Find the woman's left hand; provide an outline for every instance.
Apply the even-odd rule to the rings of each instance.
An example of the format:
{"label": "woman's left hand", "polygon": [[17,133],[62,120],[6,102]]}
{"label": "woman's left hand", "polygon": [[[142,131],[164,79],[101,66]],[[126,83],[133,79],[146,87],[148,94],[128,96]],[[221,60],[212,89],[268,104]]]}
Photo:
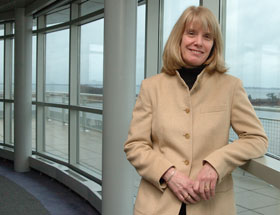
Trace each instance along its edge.
{"label": "woman's left hand", "polygon": [[218,175],[216,171],[210,164],[206,162],[203,166],[201,170],[199,172],[195,180],[194,186],[193,187],[194,191],[202,197],[202,199],[207,200],[215,196],[215,192],[216,184],[218,179]]}

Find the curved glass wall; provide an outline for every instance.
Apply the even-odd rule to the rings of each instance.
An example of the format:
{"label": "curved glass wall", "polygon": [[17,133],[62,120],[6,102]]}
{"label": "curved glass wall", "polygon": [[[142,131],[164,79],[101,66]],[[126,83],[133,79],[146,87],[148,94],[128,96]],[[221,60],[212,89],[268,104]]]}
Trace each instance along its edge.
{"label": "curved glass wall", "polygon": [[[3,99],[4,95],[3,97],[4,90],[3,92],[4,82],[4,41],[2,40],[0,40],[0,99]],[[3,102],[0,102],[0,142],[3,143],[4,141],[4,113]],[[1,30],[1,26],[0,28]]]}
{"label": "curved glass wall", "polygon": [[261,1],[245,0],[230,0],[226,2],[226,41],[225,46],[226,62],[228,63],[229,73],[240,78],[243,82],[244,87],[250,100],[254,107],[264,127],[269,138],[269,147],[268,152],[280,158],[280,39],[278,35],[280,31],[277,27],[280,22],[280,18],[278,10],[280,6],[280,2],[273,0]]}
{"label": "curved glass wall", "polygon": [[163,41],[163,48],[165,44],[174,25],[180,16],[183,11],[188,7],[193,5],[198,6],[199,6],[200,1],[198,0],[187,0],[189,1],[183,0],[162,0],[163,2],[163,31],[162,35]]}
{"label": "curved glass wall", "polygon": [[104,18],[81,26],[81,33],[80,66],[80,105],[90,107],[96,109],[102,109],[103,97],[103,48],[104,40],[103,42],[104,34]]}
{"label": "curved glass wall", "polygon": [[2,24],[0,24],[0,36],[3,36],[4,34],[4,25]]}
{"label": "curved glass wall", "polygon": [[4,90],[4,41],[2,40],[0,40],[0,98],[4,98],[4,94],[3,96]]}
{"label": "curved glass wall", "polygon": [[46,73],[45,94],[45,101],[49,103],[55,103],[68,104],[69,96],[69,30],[68,29],[50,33],[46,34]]}

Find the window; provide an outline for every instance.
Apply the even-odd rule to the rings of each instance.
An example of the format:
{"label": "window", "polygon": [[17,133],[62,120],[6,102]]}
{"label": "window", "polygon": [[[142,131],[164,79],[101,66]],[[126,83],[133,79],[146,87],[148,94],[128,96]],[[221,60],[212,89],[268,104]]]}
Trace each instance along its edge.
{"label": "window", "polygon": [[45,98],[45,102],[51,103],[55,103],[68,104],[69,92],[69,30],[67,29],[65,30],[59,31],[52,33],[48,33],[46,36],[46,82],[45,91],[46,89]]}
{"label": "window", "polygon": [[[0,40],[0,98],[3,99],[4,97],[3,93],[4,93],[3,89],[4,85],[4,52],[4,41],[2,40]],[[3,143],[4,141],[4,113],[3,102],[0,102],[0,142]]]}
{"label": "window", "polygon": [[240,78],[243,82],[244,87],[250,100],[254,107],[262,123],[269,138],[269,147],[268,152],[280,157],[280,68],[280,39],[278,35],[280,31],[277,27],[280,22],[280,18],[278,10],[280,6],[280,2],[273,0],[264,1],[242,0],[227,0],[226,21],[226,41],[225,48],[226,59],[229,69],[229,73]]}
{"label": "window", "polygon": [[143,79],[144,79],[145,73],[145,24],[146,18],[145,20],[146,14],[146,5],[140,5],[142,6],[138,6],[137,17],[137,34],[136,60],[136,94],[138,95],[140,90],[140,86]]}
{"label": "window", "polygon": [[199,0],[187,0],[189,1],[183,0],[163,0],[163,44],[163,48],[165,44],[174,25],[184,10],[188,7],[192,5],[199,6]]}
{"label": "window", "polygon": [[54,10],[49,14],[46,17],[46,26],[48,27],[59,24],[66,22],[70,20],[70,10],[69,5],[67,5],[60,8]]}
{"label": "window", "polygon": [[88,15],[86,14],[92,13],[101,9],[104,9],[104,0],[85,0],[81,5],[81,16]]}
{"label": "window", "polygon": [[46,152],[63,159],[67,162],[68,160],[68,109],[50,107],[46,107],[45,110],[45,152]]}
{"label": "window", "polygon": [[80,136],[79,143],[79,162],[80,164],[85,166],[90,169],[92,169],[100,173],[101,175],[102,159],[102,116],[103,115],[84,112],[80,112],[80,131],[79,138]]}
{"label": "window", "polygon": [[81,26],[81,33],[80,66],[80,105],[89,107],[97,109],[102,109],[103,97],[102,98],[103,92],[103,53],[104,23],[104,19],[100,19],[100,20],[86,24]]}
{"label": "window", "polygon": [[4,25],[2,24],[0,24],[0,36],[4,36]]}
{"label": "window", "polygon": [[35,101],[36,99],[36,60],[37,56],[36,51],[36,46],[37,38],[38,37],[34,36],[32,38],[32,101]]}
{"label": "window", "polygon": [[4,41],[2,40],[0,40],[0,98],[4,98],[4,94],[3,96],[4,90]]}

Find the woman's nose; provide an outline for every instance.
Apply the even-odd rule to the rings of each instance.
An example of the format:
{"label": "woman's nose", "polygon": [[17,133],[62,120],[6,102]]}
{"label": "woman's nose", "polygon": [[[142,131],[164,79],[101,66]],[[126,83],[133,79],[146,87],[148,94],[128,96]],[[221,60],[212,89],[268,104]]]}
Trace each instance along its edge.
{"label": "woman's nose", "polygon": [[201,35],[197,35],[197,37],[195,39],[195,44],[198,45],[202,45],[202,43],[203,39]]}

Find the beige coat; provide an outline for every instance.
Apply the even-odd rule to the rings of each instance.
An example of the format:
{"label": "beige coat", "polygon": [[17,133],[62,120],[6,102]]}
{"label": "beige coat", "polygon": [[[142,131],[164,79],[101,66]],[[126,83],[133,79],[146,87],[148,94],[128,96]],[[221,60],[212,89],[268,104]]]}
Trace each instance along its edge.
{"label": "beige coat", "polygon": [[[127,141],[124,149],[128,159],[142,177],[138,192],[134,211],[134,215],[178,215],[181,203],[164,183],[160,183],[160,179],[167,169],[173,166],[194,180],[202,166],[203,161],[208,161],[218,172],[219,178],[215,198],[192,205],[187,205],[187,215],[235,215],[233,184],[231,173],[236,167],[244,164],[247,160],[262,156],[266,151],[268,143],[264,130],[251,105],[239,79],[226,74],[215,73],[210,74],[202,71],[190,92],[178,72],[173,76],[162,73],[147,79],[142,82],[140,93],[136,102]],[[231,126],[240,138],[229,144],[229,130]]]}

